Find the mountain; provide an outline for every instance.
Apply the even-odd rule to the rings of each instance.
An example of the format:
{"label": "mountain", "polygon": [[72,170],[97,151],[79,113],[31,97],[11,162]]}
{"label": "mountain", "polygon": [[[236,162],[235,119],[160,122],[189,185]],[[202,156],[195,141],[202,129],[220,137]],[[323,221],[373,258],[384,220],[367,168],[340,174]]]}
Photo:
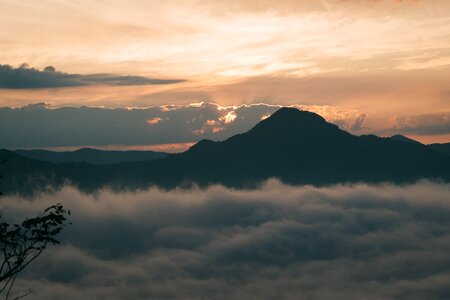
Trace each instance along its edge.
{"label": "mountain", "polygon": [[0,174],[2,177],[0,181],[0,191],[6,194],[10,193],[31,194],[37,191],[48,191],[61,186],[64,182],[64,178],[57,178],[55,170],[55,164],[48,162],[26,158],[8,150],[2,149],[0,151],[0,161],[6,162],[0,166]]}
{"label": "mountain", "polygon": [[[427,145],[430,148],[437,152],[442,153],[440,154],[450,155],[450,143],[436,143]],[[409,138],[405,136],[398,134],[390,137],[390,139],[397,141],[414,144],[421,144],[421,143],[415,140]]]}
{"label": "mountain", "polygon": [[66,162],[84,162],[92,164],[112,164],[130,161],[142,161],[163,158],[167,157],[168,153],[149,151],[105,151],[88,148],[84,148],[74,151],[69,151],[59,152],[44,150],[15,150],[14,152],[24,157],[57,163]]}
{"label": "mountain", "polygon": [[[84,163],[51,163],[29,159],[7,151],[10,162],[4,165],[5,178],[11,177],[2,188],[7,192],[17,191],[30,194],[38,186],[57,188],[69,181],[84,191],[92,191],[105,186],[117,190],[145,188],[154,185],[164,188],[188,187],[194,184],[205,186],[212,184],[219,184],[239,188],[252,188],[268,178],[277,178],[289,184],[305,184],[322,185],[357,182],[389,182],[402,183],[425,179],[450,181],[450,157],[437,152],[419,143],[409,143],[399,142],[389,138],[381,138],[373,135],[355,136],[340,129],[316,114],[291,108],[281,108],[270,117],[260,122],[249,131],[220,142],[205,140],[199,142],[183,153],[170,155],[166,158],[140,162],[126,162],[117,164],[95,165]],[[44,186],[41,180],[38,185],[32,182],[48,177],[49,184]],[[0,155],[5,155],[5,149]]]}
{"label": "mountain", "polygon": [[419,178],[436,178],[441,177],[450,178],[450,160],[420,144],[399,143],[388,138],[380,138],[372,135],[364,136],[354,136],[325,121],[322,117],[316,114],[291,108],[281,108],[269,118],[260,122],[248,132],[230,138],[222,142],[204,141],[194,146],[179,158],[187,168],[191,177],[200,182],[218,182],[233,185],[240,185],[275,177],[292,184],[330,184],[340,182],[368,181],[372,182],[391,181],[398,182],[415,180]]}
{"label": "mountain", "polygon": [[393,140],[407,143],[416,144],[421,144],[421,143],[417,141],[407,137],[403,135],[398,134],[390,137]]}
{"label": "mountain", "polygon": [[450,143],[444,143],[438,144],[440,143],[434,143],[436,144],[431,144],[427,146],[429,147],[437,152],[447,155],[450,155]]}

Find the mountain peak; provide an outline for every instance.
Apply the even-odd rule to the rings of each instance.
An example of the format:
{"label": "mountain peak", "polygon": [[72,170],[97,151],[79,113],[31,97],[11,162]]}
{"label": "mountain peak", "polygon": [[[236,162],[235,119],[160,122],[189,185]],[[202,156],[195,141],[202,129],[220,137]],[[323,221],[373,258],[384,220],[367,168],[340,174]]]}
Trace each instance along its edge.
{"label": "mountain peak", "polygon": [[312,135],[328,133],[334,134],[335,132],[340,131],[336,125],[329,123],[322,117],[315,113],[301,110],[291,107],[283,107],[278,110],[269,117],[256,125],[252,130],[252,132],[258,132],[267,134],[271,133],[275,136],[284,135],[297,135],[302,134],[303,137]]}
{"label": "mountain peak", "polygon": [[397,141],[408,143],[415,144],[421,144],[421,143],[417,141],[400,134],[397,134],[392,136],[391,135],[390,139]]}
{"label": "mountain peak", "polygon": [[287,120],[298,121],[301,119],[312,121],[313,120],[320,122],[326,122],[324,118],[317,114],[312,112],[296,109],[298,108],[290,107],[282,107],[270,116],[267,120],[274,119],[283,119]]}

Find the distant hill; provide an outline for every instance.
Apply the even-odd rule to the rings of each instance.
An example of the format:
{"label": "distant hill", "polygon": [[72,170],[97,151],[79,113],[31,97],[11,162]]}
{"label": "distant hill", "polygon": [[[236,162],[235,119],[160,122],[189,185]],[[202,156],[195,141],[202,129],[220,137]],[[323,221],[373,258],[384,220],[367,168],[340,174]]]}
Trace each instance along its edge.
{"label": "distant hill", "polygon": [[[440,154],[450,155],[450,143],[436,143],[432,144],[428,144],[427,146],[437,152],[442,153]],[[399,134],[390,137],[390,139],[397,141],[414,144],[421,144],[420,142]]]}
{"label": "distant hill", "polygon": [[167,157],[168,153],[149,151],[106,151],[88,148],[84,148],[74,151],[68,151],[60,152],[44,150],[14,150],[14,152],[24,157],[57,163],[66,162],[84,162],[92,164],[112,164],[130,161],[142,161],[163,158]]}
{"label": "distant hill", "polygon": [[427,146],[434,150],[438,152],[446,155],[450,155],[450,143],[444,143],[438,144],[440,143],[434,143],[436,144],[431,144]]}
{"label": "distant hill", "polygon": [[403,135],[398,134],[390,137],[393,140],[407,143],[416,144],[421,144],[421,143],[417,141],[407,137]]}
{"label": "distant hill", "polygon": [[51,163],[25,158],[6,150],[0,151],[0,157],[9,156],[9,160],[4,169],[5,181],[2,189],[7,192],[31,193],[43,188],[57,188],[66,182],[70,182],[84,191],[92,191],[105,186],[117,190],[145,188],[154,185],[164,188],[187,187],[193,184],[203,186],[218,184],[239,188],[252,188],[268,178],[277,178],[289,184],[302,184],[325,185],[340,183],[363,182],[386,182],[403,183],[426,179],[450,181],[450,157],[437,152],[422,144],[398,142],[390,138],[381,138],[373,135],[355,136],[326,121],[317,114],[292,108],[281,108],[270,117],[260,122],[249,131],[220,142],[205,140],[199,142],[183,153],[170,155],[166,158],[140,162],[126,162],[117,164],[95,165],[84,163]]}

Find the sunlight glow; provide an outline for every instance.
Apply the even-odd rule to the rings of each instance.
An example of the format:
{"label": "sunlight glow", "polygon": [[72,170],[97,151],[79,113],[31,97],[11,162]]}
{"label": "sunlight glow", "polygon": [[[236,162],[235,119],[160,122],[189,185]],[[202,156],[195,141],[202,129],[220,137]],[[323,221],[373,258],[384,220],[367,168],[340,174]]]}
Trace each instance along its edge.
{"label": "sunlight glow", "polygon": [[226,125],[227,124],[234,122],[237,117],[237,114],[233,111],[228,112],[225,116],[220,117],[219,120],[223,121]]}
{"label": "sunlight glow", "polygon": [[162,120],[161,118],[157,117],[152,119],[147,120],[147,122],[148,124],[153,125],[160,123]]}

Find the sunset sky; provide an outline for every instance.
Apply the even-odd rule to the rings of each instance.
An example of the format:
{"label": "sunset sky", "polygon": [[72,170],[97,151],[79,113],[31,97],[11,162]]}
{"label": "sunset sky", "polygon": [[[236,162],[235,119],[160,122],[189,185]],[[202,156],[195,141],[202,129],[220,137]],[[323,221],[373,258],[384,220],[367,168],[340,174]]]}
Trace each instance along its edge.
{"label": "sunset sky", "polygon": [[[35,300],[64,299],[269,300],[450,300],[450,0],[0,0],[0,298]],[[127,150],[156,151],[165,153],[137,152]]]}
{"label": "sunset sky", "polygon": [[[18,108],[37,103],[46,103],[41,109],[90,106],[106,109],[119,108],[125,111],[156,107],[160,109],[142,118],[142,124],[152,126],[166,119],[158,114],[167,111],[168,104],[186,114],[180,117],[187,122],[195,119],[195,112],[205,120],[198,128],[189,127],[193,136],[184,135],[167,140],[142,141],[149,144],[193,142],[203,137],[213,138],[224,139],[227,126],[243,118],[237,111],[241,108],[257,107],[241,105],[266,104],[266,110],[257,105],[258,112],[250,120],[256,122],[279,106],[294,105],[320,113],[328,120],[355,134],[372,133],[383,136],[401,133],[425,143],[450,142],[450,1],[339,0],[247,1],[237,0],[209,1],[73,1],[59,0],[22,1],[0,0],[0,107]],[[62,143],[50,142],[39,147],[77,146]],[[244,122],[243,126],[227,131],[233,134],[252,126]],[[210,117],[204,117],[206,109],[210,114],[211,106],[218,111]],[[13,119],[4,126],[16,127]],[[174,124],[172,130],[186,130]]]}

